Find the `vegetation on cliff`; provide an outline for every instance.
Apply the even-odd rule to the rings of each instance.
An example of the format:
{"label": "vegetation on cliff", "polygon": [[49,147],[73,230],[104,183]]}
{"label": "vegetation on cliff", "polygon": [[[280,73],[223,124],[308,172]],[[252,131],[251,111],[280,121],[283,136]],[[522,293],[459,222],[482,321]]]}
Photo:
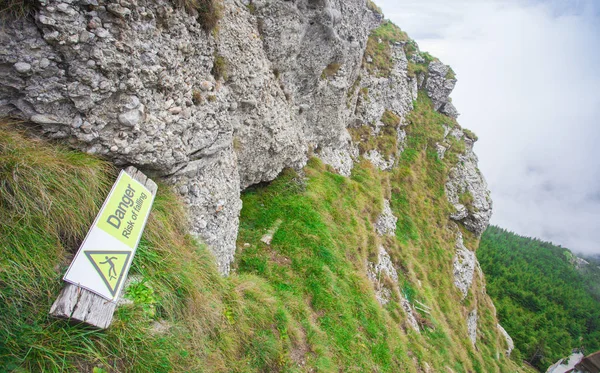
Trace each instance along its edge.
{"label": "vegetation on cliff", "polygon": [[593,279],[600,275],[600,270],[591,266],[580,271],[573,263],[573,255],[565,248],[535,239],[520,236],[497,227],[490,226],[482,237],[480,247],[477,254],[488,282],[488,291],[497,308],[499,320],[514,340],[516,348],[513,353],[543,370],[561,358],[569,355],[574,348],[584,348],[588,353],[600,349],[600,294],[593,285]]}
{"label": "vegetation on cliff", "polygon": [[[226,278],[219,276],[210,253],[187,234],[184,208],[168,186],[162,184],[130,274],[131,283],[125,296],[133,302],[119,307],[112,326],[104,332],[48,317],[49,307],[61,288],[61,277],[117,173],[112,166],[95,158],[31,138],[13,126],[3,125],[0,134],[0,205],[2,248],[0,263],[0,345],[0,364],[10,371],[88,371],[95,367],[108,371],[146,372],[191,371],[247,372],[256,371],[418,371],[428,366],[436,370],[450,367],[456,372],[513,372],[517,367],[503,355],[504,343],[498,331],[490,300],[481,291],[484,281],[479,278],[465,301],[452,283],[453,230],[443,186],[451,162],[457,158],[451,154],[441,161],[433,149],[449,119],[433,111],[427,97],[421,95],[409,120],[407,145],[396,168],[391,172],[378,171],[366,160],[356,166],[350,179],[337,175],[315,158],[300,174],[288,170],[272,183],[251,188],[245,192],[234,274]],[[366,261],[376,261],[378,247],[384,244],[399,272],[399,282],[387,284],[413,303],[418,301],[431,307],[431,314],[419,313],[420,334],[408,326],[397,296],[381,308],[365,272]],[[390,198],[393,211],[399,218],[395,237],[379,237],[371,227],[381,210],[383,198]],[[467,335],[464,317],[476,303],[479,309],[479,338],[475,349]],[[281,223],[269,246],[260,237],[280,219]],[[467,242],[475,244],[475,238],[463,230]]]}

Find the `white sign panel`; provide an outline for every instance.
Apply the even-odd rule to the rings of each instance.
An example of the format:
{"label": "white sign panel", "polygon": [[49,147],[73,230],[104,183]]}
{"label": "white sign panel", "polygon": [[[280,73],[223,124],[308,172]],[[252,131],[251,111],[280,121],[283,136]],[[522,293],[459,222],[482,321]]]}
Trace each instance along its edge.
{"label": "white sign panel", "polygon": [[68,282],[93,292],[113,302],[117,300],[121,291],[152,206],[154,195],[142,184],[125,172],[121,171],[107,198],[63,279]]}

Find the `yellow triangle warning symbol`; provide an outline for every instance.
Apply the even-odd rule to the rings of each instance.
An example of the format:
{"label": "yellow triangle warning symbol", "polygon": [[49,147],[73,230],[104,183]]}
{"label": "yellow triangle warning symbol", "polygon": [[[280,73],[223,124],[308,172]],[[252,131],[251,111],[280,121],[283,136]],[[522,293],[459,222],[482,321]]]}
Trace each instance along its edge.
{"label": "yellow triangle warning symbol", "polygon": [[123,279],[131,253],[130,251],[105,251],[89,250],[85,252],[85,254],[92,264],[113,296],[115,296]]}

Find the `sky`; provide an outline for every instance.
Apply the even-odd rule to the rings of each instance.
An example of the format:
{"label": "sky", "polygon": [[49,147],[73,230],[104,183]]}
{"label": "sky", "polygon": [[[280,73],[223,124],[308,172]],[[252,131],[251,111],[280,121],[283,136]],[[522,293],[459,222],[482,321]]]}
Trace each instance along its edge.
{"label": "sky", "polygon": [[479,166],[489,185],[494,203],[494,213],[491,223],[525,236],[536,237],[561,245],[577,253],[600,254],[600,0],[557,0],[553,1],[515,0],[378,0],[378,4],[386,16],[408,33],[419,44],[421,51],[427,51],[452,67],[459,80],[451,97],[460,114],[459,123],[479,135],[475,150],[480,159]]}

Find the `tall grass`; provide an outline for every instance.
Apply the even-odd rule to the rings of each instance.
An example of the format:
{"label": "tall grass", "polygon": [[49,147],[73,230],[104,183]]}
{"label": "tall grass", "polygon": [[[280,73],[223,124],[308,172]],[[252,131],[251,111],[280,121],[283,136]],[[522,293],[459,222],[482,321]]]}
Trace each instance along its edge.
{"label": "tall grass", "polygon": [[35,0],[0,0],[0,20],[4,21],[8,19],[18,19],[26,17],[30,15],[35,7]]}
{"label": "tall grass", "polygon": [[[250,275],[221,278],[210,253],[187,234],[187,221],[183,205],[167,186],[161,185],[130,273],[141,285],[126,294],[135,304],[118,307],[112,326],[105,332],[48,317],[48,310],[62,287],[61,276],[94,218],[116,175],[116,170],[107,163],[95,158],[32,138],[4,122],[0,129],[0,246],[0,370],[34,372],[91,371],[95,366],[110,372],[233,371],[265,370],[274,361],[263,344],[253,341],[256,333],[267,336],[273,333],[272,321],[279,317],[282,330],[286,327],[286,312],[280,301],[272,297],[269,285]],[[273,343],[270,351],[282,351],[282,342],[266,338],[265,343]],[[139,292],[144,286],[152,291]],[[238,364],[244,355],[245,364]],[[168,331],[160,331],[159,324]]]}
{"label": "tall grass", "polygon": [[[448,219],[449,206],[442,186],[453,159],[450,153],[442,162],[432,146],[443,137],[443,126],[451,119],[434,112],[428,99],[421,94],[409,119],[407,144],[393,172],[380,172],[365,160],[356,165],[350,178],[342,177],[314,158],[300,174],[289,169],[268,185],[255,186],[244,192],[234,273],[225,279],[219,275],[210,252],[187,234],[187,217],[182,203],[167,185],[161,185],[130,273],[133,284],[124,295],[133,301],[118,308],[111,328],[101,331],[48,317],[48,309],[63,285],[60,279],[117,175],[117,170],[102,160],[33,138],[5,123],[0,128],[0,305],[0,367],[15,372],[80,372],[100,368],[108,372],[419,372],[428,366],[438,372],[450,367],[456,372],[513,372],[519,369],[510,361],[495,354],[503,350],[489,299],[482,293],[483,279],[477,278],[472,292],[464,302],[452,283],[452,262],[455,226]],[[366,261],[376,261],[379,246],[384,244],[399,272],[400,282],[386,284],[398,291],[384,308],[378,304],[366,273]],[[420,335],[408,327],[397,297],[400,293],[429,305],[432,315],[421,314],[423,329]],[[372,227],[382,209],[384,198],[388,198],[399,220],[395,237],[378,237]],[[479,307],[481,334],[476,350],[466,334],[465,316],[475,304]],[[263,243],[260,238],[281,220],[270,246]],[[476,238],[463,230],[467,244],[476,244]]]}

